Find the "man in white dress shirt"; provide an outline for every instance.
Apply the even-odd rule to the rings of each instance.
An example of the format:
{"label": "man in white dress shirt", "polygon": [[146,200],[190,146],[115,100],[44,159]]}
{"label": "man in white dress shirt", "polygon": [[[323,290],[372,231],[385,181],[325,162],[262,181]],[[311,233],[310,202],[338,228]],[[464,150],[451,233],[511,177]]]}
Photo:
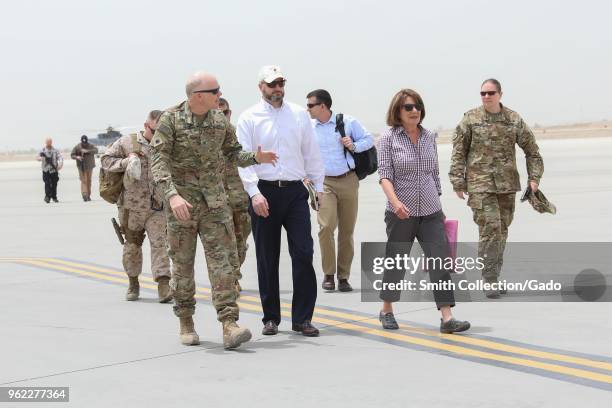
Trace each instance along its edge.
{"label": "man in white dress shirt", "polygon": [[319,200],[322,200],[324,168],[316,138],[308,113],[298,105],[284,101],[284,90],[286,78],[278,66],[263,66],[259,72],[258,81],[262,97],[261,101],[243,113],[237,122],[237,136],[245,151],[251,151],[261,145],[262,149],[276,151],[279,159],[276,165],[264,164],[239,169],[240,176],[251,201],[249,208],[256,251],[259,288],[263,311],[264,335],[277,335],[281,317],[279,290],[279,262],[282,226],[286,230],[290,256],[292,261],[293,292],[292,307],[292,329],[310,337],[319,336],[319,331],[311,323],[317,295],[316,275],[313,266],[313,243],[308,202],[309,194],[302,182],[306,177],[314,183]]}

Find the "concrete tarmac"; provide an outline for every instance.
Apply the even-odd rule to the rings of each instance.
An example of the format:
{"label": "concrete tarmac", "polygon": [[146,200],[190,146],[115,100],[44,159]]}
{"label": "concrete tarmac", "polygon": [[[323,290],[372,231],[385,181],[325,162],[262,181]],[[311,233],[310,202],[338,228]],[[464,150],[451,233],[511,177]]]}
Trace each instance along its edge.
{"label": "concrete tarmac", "polygon": [[[39,163],[0,163],[0,244],[0,340],[0,387],[70,386],[70,403],[51,406],[98,407],[236,406],[349,407],[373,406],[396,407],[612,407],[612,327],[610,303],[459,303],[453,311],[457,318],[470,320],[473,328],[461,335],[440,335],[437,329],[440,316],[433,303],[396,303],[395,312],[402,327],[398,332],[383,331],[376,319],[380,304],[360,302],[360,242],[386,240],[383,219],[385,199],[374,175],[361,182],[359,217],[355,235],[356,251],[351,283],[356,290],[351,293],[327,293],[319,289],[314,324],[322,330],[320,338],[305,338],[290,331],[291,273],[286,241],[281,254],[281,293],[284,315],[278,336],[262,337],[254,249],[248,252],[243,272],[240,324],[250,328],[255,338],[235,351],[223,350],[220,324],[209,301],[209,288],[202,248],[198,248],[196,264],[198,299],[195,322],[203,344],[191,348],[180,345],[178,337],[178,322],[169,306],[157,303],[155,285],[150,279],[147,241],[140,302],[124,301],[127,280],[121,266],[121,248],[109,223],[117,209],[94,194],[93,202],[82,202],[75,163],[69,159],[61,173],[58,191],[59,203],[45,204]],[[549,140],[539,142],[546,166],[541,188],[558,209],[557,215],[537,214],[527,203],[518,204],[508,241],[523,242],[610,242],[612,227],[612,138]],[[478,240],[470,209],[453,194],[448,178],[450,145],[439,145],[440,170],[443,187],[442,204],[447,217],[459,219],[461,242]],[[315,269],[321,282],[316,216],[312,217],[315,246]],[[47,403],[0,403],[0,406],[41,407]],[[526,178],[522,151],[516,152],[524,186]],[[97,190],[97,167],[93,184]]]}

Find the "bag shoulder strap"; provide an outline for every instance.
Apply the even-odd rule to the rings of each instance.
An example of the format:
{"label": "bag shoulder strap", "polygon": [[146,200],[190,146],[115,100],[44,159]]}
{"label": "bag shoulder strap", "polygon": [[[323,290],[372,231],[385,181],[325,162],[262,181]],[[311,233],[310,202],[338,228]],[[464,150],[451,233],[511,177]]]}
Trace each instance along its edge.
{"label": "bag shoulder strap", "polygon": [[137,137],[137,133],[135,133],[131,135],[132,146],[134,153],[140,153],[140,145],[138,142]]}

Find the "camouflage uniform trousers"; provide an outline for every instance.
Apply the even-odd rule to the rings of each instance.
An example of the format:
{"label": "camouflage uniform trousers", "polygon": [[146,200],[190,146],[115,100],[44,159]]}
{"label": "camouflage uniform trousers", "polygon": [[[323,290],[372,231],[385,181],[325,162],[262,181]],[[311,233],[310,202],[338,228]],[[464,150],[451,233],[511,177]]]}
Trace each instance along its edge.
{"label": "camouflage uniform trousers", "polygon": [[138,211],[119,208],[119,218],[126,237],[126,241],[123,248],[123,255],[122,259],[124,268],[128,276],[133,277],[139,276],[142,270],[143,257],[142,252],[142,244],[146,233],[149,239],[151,256],[151,266],[153,278],[157,282],[161,276],[171,277],[169,261],[167,252],[166,229],[166,220],[163,212],[151,210],[147,211]]}
{"label": "camouflage uniform trousers", "polygon": [[177,317],[189,317],[195,313],[195,292],[194,267],[197,239],[198,233],[204,248],[208,274],[212,290],[212,302],[217,312],[218,320],[222,322],[228,320],[239,320],[239,309],[236,302],[239,295],[235,288],[236,278],[236,272],[239,268],[232,213],[228,206],[213,209],[209,209],[203,200],[188,200],[193,207],[190,211],[190,219],[186,221],[178,220],[167,206],[168,236],[169,255],[173,263],[172,276],[170,285],[174,292],[175,303],[174,312]]}
{"label": "camouflage uniform trousers", "polygon": [[[233,208],[233,220],[237,245],[237,249],[239,261],[239,265],[242,266],[245,260],[248,247],[247,240],[252,230],[250,216],[248,213],[248,209],[239,209]],[[237,271],[237,280],[241,279],[242,275],[239,268]]]}
{"label": "camouflage uniform trousers", "polygon": [[503,263],[503,254],[505,250],[506,242],[508,234],[508,228],[513,220],[515,207],[515,199],[516,193],[470,193],[468,197],[468,204],[472,209],[474,222],[479,226],[479,245],[478,252],[479,256],[484,258],[484,267],[482,271],[483,279],[488,282],[493,282],[498,281]]}

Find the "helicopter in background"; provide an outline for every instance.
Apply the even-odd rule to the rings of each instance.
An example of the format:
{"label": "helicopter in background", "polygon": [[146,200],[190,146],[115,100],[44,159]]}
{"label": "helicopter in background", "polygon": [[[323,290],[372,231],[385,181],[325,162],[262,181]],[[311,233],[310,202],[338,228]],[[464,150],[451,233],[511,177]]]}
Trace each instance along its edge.
{"label": "helicopter in background", "polygon": [[130,126],[118,127],[108,126],[104,132],[97,133],[97,136],[94,138],[89,138],[89,142],[94,145],[98,146],[98,153],[99,155],[104,153],[107,147],[108,147],[117,140],[122,137],[124,133],[128,134],[133,133],[139,130],[139,126]]}

